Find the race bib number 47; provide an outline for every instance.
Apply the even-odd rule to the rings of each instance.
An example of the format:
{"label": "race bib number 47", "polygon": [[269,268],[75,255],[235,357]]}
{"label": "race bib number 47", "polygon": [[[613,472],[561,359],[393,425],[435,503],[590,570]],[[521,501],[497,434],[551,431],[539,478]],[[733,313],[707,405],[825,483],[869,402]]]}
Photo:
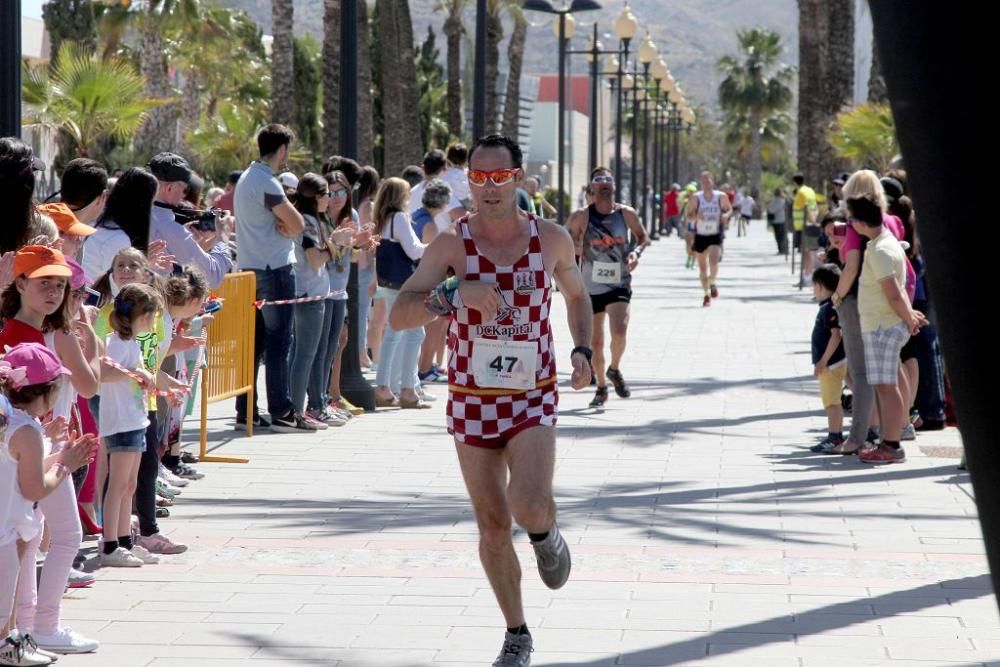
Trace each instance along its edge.
{"label": "race bib number 47", "polygon": [[485,388],[495,388],[517,390],[527,390],[534,389],[536,385],[537,357],[538,345],[536,341],[512,341],[476,338],[474,342],[472,358],[473,373],[477,387]]}

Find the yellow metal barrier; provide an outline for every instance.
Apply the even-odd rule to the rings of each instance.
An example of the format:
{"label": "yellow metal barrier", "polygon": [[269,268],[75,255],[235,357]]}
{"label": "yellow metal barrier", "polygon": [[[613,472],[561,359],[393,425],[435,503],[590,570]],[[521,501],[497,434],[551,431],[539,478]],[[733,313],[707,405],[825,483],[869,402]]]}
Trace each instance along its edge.
{"label": "yellow metal barrier", "polygon": [[[242,395],[247,395],[248,415],[252,415],[254,400],[254,348],[256,283],[254,272],[241,272],[227,275],[220,286],[213,294],[223,300],[223,308],[216,313],[213,321],[208,328],[208,338],[206,347],[205,366],[202,370],[201,423],[200,460],[208,462],[248,463],[249,459],[244,457],[207,456],[207,414],[208,404]],[[247,436],[253,436],[253,419],[247,419]]]}

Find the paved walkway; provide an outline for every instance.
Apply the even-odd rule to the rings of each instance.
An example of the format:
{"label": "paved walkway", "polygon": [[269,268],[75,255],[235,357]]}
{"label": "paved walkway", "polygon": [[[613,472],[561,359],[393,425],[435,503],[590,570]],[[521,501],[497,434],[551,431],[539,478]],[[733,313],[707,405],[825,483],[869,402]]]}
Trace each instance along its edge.
{"label": "paved walkway", "polygon": [[[729,240],[720,281],[721,299],[703,310],[696,272],[684,269],[681,243],[672,237],[651,247],[636,278],[630,347],[622,368],[634,390],[630,401],[611,399],[603,412],[586,408],[592,393],[563,390],[556,488],[563,531],[572,546],[575,570],[566,588],[552,593],[539,582],[526,535],[516,537],[525,575],[527,617],[536,640],[535,665],[745,665],[762,666],[977,665],[1000,659],[1000,630],[968,477],[956,471],[957,458],[929,457],[958,452],[957,431],[929,434],[907,445],[908,463],[874,470],[851,458],[816,456],[805,450],[825,432],[807,344],[815,310],[810,294],[792,289],[791,273],[758,221],[747,238]],[[263,435],[233,440],[230,404],[212,406],[212,439],[222,453],[250,455],[251,464],[204,464],[207,478],[190,486],[164,524],[169,534],[192,545],[190,552],[138,570],[100,570],[94,589],[72,592],[63,607],[67,623],[103,641],[99,654],[63,658],[62,665],[249,667],[305,664],[366,666],[489,665],[500,645],[502,621],[477,559],[476,530],[447,434],[442,399],[432,411],[382,411],[314,436]],[[554,320],[561,368],[570,347],[562,302],[557,296]]]}

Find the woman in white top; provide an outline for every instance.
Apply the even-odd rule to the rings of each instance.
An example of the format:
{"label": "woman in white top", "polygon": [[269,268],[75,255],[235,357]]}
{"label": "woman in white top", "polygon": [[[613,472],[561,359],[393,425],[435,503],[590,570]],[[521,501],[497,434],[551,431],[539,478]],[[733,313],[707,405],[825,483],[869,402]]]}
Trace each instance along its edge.
{"label": "woman in white top", "polygon": [[83,249],[82,262],[86,275],[94,279],[110,270],[115,256],[119,251],[130,246],[146,252],[149,244],[150,216],[157,189],[157,182],[154,176],[145,169],[134,167],[125,172],[117,181],[108,196],[104,209],[95,223],[96,232],[87,239]]}
{"label": "woman in white top", "polygon": [[[399,293],[399,287],[413,271],[412,264],[421,258],[426,246],[417,236],[407,212],[411,187],[401,178],[388,178],[382,184],[377,194],[373,212],[373,220],[382,240],[380,245],[377,272],[380,285],[383,289],[386,312],[390,311]],[[376,407],[399,406],[403,408],[423,408],[430,407],[417,396],[417,369],[420,347],[424,337],[424,328],[420,326],[400,331],[395,330],[387,324],[379,355],[375,395]]]}

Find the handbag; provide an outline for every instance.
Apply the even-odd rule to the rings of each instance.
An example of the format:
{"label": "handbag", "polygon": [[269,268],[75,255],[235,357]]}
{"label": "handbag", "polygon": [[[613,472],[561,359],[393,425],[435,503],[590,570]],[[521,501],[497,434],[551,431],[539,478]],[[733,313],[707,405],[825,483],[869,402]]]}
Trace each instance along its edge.
{"label": "handbag", "polygon": [[380,242],[376,249],[376,266],[377,282],[380,287],[398,290],[413,273],[415,269],[415,263],[406,253],[401,244],[394,239],[394,221],[390,219],[389,229],[390,233],[389,241]]}

